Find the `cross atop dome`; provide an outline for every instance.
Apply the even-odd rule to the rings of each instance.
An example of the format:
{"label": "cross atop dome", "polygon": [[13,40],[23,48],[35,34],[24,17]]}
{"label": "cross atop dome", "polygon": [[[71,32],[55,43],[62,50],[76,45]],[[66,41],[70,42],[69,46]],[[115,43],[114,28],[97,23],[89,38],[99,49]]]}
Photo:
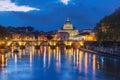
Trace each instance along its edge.
{"label": "cross atop dome", "polygon": [[70,20],[69,16],[66,21],[70,21]]}
{"label": "cross atop dome", "polygon": [[69,24],[67,25],[72,25],[70,19],[68,17],[65,23],[66,25]]}

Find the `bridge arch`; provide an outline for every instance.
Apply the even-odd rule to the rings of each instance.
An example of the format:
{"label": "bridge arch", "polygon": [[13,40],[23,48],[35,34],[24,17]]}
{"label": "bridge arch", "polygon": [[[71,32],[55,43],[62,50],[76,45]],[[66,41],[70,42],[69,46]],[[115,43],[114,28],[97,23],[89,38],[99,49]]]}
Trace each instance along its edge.
{"label": "bridge arch", "polygon": [[20,46],[19,43],[20,42],[10,42],[12,43],[8,46],[16,46],[16,47]]}
{"label": "bridge arch", "polygon": [[73,41],[72,45],[74,49],[75,48],[79,48],[84,46],[84,41]]}

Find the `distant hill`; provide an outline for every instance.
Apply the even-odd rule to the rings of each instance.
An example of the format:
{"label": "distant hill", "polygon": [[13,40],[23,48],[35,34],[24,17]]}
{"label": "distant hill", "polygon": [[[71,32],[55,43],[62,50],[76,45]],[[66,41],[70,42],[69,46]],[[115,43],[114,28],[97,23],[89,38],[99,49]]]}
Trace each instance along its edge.
{"label": "distant hill", "polygon": [[105,17],[101,20],[100,20],[99,24],[98,22],[97,24],[94,29],[95,29],[97,40],[104,41],[120,41],[120,8],[118,9],[113,13],[110,15]]}

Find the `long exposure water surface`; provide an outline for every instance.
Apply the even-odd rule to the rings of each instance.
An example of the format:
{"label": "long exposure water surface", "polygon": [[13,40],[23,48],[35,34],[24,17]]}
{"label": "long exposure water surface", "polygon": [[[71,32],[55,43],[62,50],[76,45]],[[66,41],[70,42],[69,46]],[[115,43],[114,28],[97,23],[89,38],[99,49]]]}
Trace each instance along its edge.
{"label": "long exposure water surface", "polygon": [[102,56],[100,55],[94,54],[79,50],[80,49],[64,49],[66,48],[61,49],[58,47],[55,48],[57,49],[50,49],[50,47],[42,46],[39,50],[35,50],[34,47],[28,47],[28,48],[24,50],[20,50],[19,53],[9,53],[10,55],[10,57],[5,65],[5,67],[1,67],[0,70],[0,80],[120,80],[120,58]]}

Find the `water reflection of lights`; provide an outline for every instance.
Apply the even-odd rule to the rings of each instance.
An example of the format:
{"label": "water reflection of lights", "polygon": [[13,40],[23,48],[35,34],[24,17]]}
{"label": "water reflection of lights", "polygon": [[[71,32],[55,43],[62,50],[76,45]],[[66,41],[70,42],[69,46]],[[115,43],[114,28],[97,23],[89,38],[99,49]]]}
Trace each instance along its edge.
{"label": "water reflection of lights", "polygon": [[[51,64],[51,58],[52,58],[52,55],[54,56],[54,59],[55,59],[55,66],[56,66],[56,70],[59,71],[60,68],[60,65],[61,65],[61,53],[60,53],[60,48],[59,47],[56,47],[55,49],[51,49],[50,47],[44,47],[44,49],[43,50],[45,51],[43,52],[43,66],[45,69],[47,67],[49,68]],[[49,53],[47,54],[47,52]],[[48,55],[48,56],[47,56]]]}
{"label": "water reflection of lights", "polygon": [[51,55],[51,50],[49,46],[48,48],[48,69],[50,67]]}
{"label": "water reflection of lights", "polygon": [[59,47],[57,47],[56,50],[57,54],[56,52],[56,59],[55,57],[56,61],[56,70],[59,71],[60,71],[61,59],[61,55]]}
{"label": "water reflection of lights", "polygon": [[101,64],[103,67],[104,63],[104,57],[99,58],[101,59]]}
{"label": "water reflection of lights", "polygon": [[12,58],[14,58],[14,47],[11,47],[11,50]]}
{"label": "water reflection of lights", "polygon": [[56,58],[55,54],[56,55],[55,49],[51,52],[54,54],[54,58]]}
{"label": "water reflection of lights", "polygon": [[88,53],[85,53],[85,73],[88,73]]}
{"label": "water reflection of lights", "polygon": [[76,62],[76,58],[75,51],[73,51],[73,61],[75,67]]}
{"label": "water reflection of lights", "polygon": [[83,53],[84,52],[78,49],[76,49],[74,50],[73,51],[73,62],[75,66],[79,71],[79,72],[83,72],[82,71],[84,65],[85,67],[85,73],[89,72],[88,71],[87,67],[88,68],[87,66],[88,64],[88,60],[87,57],[88,59],[88,54],[86,53],[84,60],[85,58],[85,62],[83,66],[83,56],[84,58]]}
{"label": "water reflection of lights", "polygon": [[56,53],[56,57],[55,55],[56,59],[56,65],[58,68],[59,64],[59,51],[57,46]]}
{"label": "water reflection of lights", "polygon": [[44,53],[43,52],[43,46],[40,46],[40,54]]}
{"label": "water reflection of lights", "polygon": [[14,61],[16,65],[17,63],[17,55],[16,53],[14,59],[15,57]]}
{"label": "water reflection of lights", "polygon": [[[64,48],[64,50],[62,50],[58,47],[54,48],[56,49],[51,49],[50,47],[46,46],[41,46],[39,50],[41,54],[40,55],[39,53],[40,57],[44,57],[42,59],[43,63],[41,64],[44,66],[41,66],[45,68],[43,69],[49,68],[50,68],[50,67],[52,63],[53,60],[54,63],[52,64],[54,64],[56,71],[60,72],[58,71],[60,71],[62,66],[61,63],[62,62],[61,57],[61,52],[62,54],[65,53],[65,57],[62,58],[65,58],[65,62],[67,62],[67,64],[65,66],[67,65],[67,67],[71,66],[73,63],[74,68],[78,70],[80,72],[84,72],[85,76],[89,73],[89,67],[92,70],[93,78],[96,74],[96,69],[100,69],[103,64],[104,67],[104,57],[99,57],[101,58],[96,57],[96,55],[90,54],[86,52],[82,51],[78,49],[72,49],[74,48],[68,49]],[[17,70],[17,65],[19,64],[17,64],[19,60],[17,59],[22,59],[23,56],[24,58],[24,54],[26,57],[26,54],[28,58],[30,63],[29,65],[32,70],[33,65],[33,61],[34,55],[36,56],[34,47],[29,47],[28,49],[24,50],[17,49],[19,50],[19,53],[8,53],[13,55],[11,56],[14,57],[14,63]],[[60,51],[64,51],[63,53]],[[11,57],[10,55],[7,56]],[[4,63],[3,65],[5,65]],[[29,51],[26,51],[27,50]]]}
{"label": "water reflection of lights", "polygon": [[32,71],[32,65],[33,57],[35,50],[33,46],[32,45],[29,49],[29,52],[28,50],[30,57],[29,55],[30,59],[30,71]]}
{"label": "water reflection of lights", "polygon": [[46,65],[46,47],[44,47],[44,51],[43,58],[43,66],[45,69]]}
{"label": "water reflection of lights", "polygon": [[82,72],[82,64],[83,56],[83,52],[81,50],[79,53],[79,60],[80,58],[79,63],[79,71]]}
{"label": "water reflection of lights", "polygon": [[76,66],[78,69],[79,65],[79,55],[78,50],[77,48],[76,55]]}
{"label": "water reflection of lights", "polygon": [[1,57],[2,55],[1,59],[2,57],[1,61],[1,65],[2,69],[4,69],[6,61],[5,56],[4,54],[0,54]]}
{"label": "water reflection of lights", "polygon": [[95,76],[96,72],[96,55],[93,55],[93,60],[92,58],[93,62],[93,66],[92,64],[93,68],[93,73]]}
{"label": "water reflection of lights", "polygon": [[97,69],[100,70],[100,63],[101,62],[97,61]]}
{"label": "water reflection of lights", "polygon": [[30,50],[30,67],[32,67],[32,62],[33,54]]}
{"label": "water reflection of lights", "polygon": [[67,57],[67,59],[69,62],[70,64],[72,61],[72,57],[73,57],[75,53],[75,49],[74,51],[72,47],[71,49],[64,49],[64,51]]}

